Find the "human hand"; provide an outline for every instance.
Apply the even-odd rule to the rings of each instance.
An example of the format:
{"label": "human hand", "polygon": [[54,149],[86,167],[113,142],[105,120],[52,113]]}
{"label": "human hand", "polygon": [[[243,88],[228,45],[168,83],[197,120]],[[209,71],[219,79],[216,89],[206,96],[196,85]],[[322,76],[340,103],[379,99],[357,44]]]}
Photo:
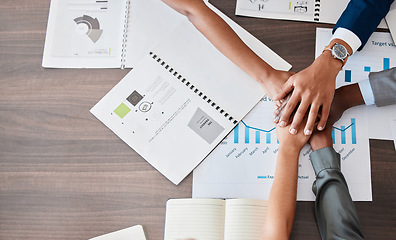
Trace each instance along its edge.
{"label": "human hand", "polygon": [[[294,135],[290,135],[287,128],[281,127],[277,125],[276,127],[277,137],[279,141],[279,145],[280,149],[287,148],[289,152],[290,151],[295,152],[299,152],[304,146],[307,142],[310,137],[304,134],[303,135],[303,131],[299,131],[295,134]],[[307,122],[306,121],[306,117],[304,120],[303,118],[303,123]]]}
{"label": "human hand", "polygon": [[318,130],[323,130],[326,124],[335,90],[335,80],[337,75],[341,68],[342,64],[340,60],[334,59],[329,51],[325,51],[307,68],[296,74],[291,76],[282,88],[281,92],[274,97],[273,100],[278,101],[284,98],[287,94],[291,92],[291,96],[289,100],[285,105],[279,120],[279,125],[282,127],[286,126],[289,122],[290,116],[294,113],[293,119],[289,129],[290,133],[296,134],[299,126],[306,113],[309,112],[307,122],[305,126],[304,133],[309,136],[312,133],[314,124],[316,120],[318,113],[322,113],[318,125]]}
{"label": "human hand", "polygon": [[332,132],[333,124],[339,120],[342,116],[343,112],[351,107],[364,104],[364,100],[361,94],[358,84],[351,84],[353,85],[344,86],[340,88],[335,91],[335,95],[332,103],[330,112],[325,129],[322,131],[314,131],[311,138],[310,138],[309,142],[313,151],[325,147],[331,147],[332,143],[331,132]]}
{"label": "human hand", "polygon": [[261,75],[259,81],[260,83],[263,87],[269,98],[273,99],[277,94],[281,92],[282,87],[285,83],[295,72],[292,72],[277,70],[274,69],[270,71],[265,75]]}

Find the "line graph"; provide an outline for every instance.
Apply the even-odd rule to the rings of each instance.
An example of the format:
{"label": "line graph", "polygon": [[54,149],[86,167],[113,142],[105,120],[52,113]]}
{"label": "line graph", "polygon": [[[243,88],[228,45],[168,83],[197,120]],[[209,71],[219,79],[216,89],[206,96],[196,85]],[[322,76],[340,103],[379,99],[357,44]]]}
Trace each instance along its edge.
{"label": "line graph", "polygon": [[[272,128],[268,130],[266,130],[254,127],[247,125],[243,120],[241,121],[242,125],[238,124],[234,129],[234,143],[239,143],[240,141],[240,132],[244,126],[244,143],[250,143],[250,134],[251,130],[253,130],[255,135],[254,138],[254,142],[258,144],[259,143],[261,143],[261,133],[264,133],[265,139],[265,143],[270,144],[271,142],[271,134],[275,129],[275,127]],[[242,127],[239,126],[241,125]]]}

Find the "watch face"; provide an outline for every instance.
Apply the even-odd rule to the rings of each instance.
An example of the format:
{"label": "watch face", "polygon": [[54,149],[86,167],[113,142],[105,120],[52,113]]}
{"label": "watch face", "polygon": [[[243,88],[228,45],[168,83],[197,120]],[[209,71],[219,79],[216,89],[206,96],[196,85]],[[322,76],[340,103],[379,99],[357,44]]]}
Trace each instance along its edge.
{"label": "watch face", "polygon": [[332,49],[333,55],[339,59],[343,59],[342,60],[346,58],[348,53],[347,54],[347,50],[343,45],[339,44],[335,44]]}

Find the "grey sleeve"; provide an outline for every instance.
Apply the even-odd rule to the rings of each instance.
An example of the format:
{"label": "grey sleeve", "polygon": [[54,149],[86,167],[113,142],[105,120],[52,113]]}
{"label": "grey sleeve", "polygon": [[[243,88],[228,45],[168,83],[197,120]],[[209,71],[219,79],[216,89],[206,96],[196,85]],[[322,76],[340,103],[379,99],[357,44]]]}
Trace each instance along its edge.
{"label": "grey sleeve", "polygon": [[369,79],[372,90],[374,95],[375,103],[378,107],[396,104],[396,68],[395,67],[379,72],[373,72],[369,74]]}
{"label": "grey sleeve", "polygon": [[322,239],[364,239],[356,210],[352,200],[344,177],[340,170],[340,155],[331,147],[327,147],[315,151],[310,154],[310,158],[317,178],[313,184],[312,189],[316,197],[315,204],[315,213],[318,226],[320,233]]}

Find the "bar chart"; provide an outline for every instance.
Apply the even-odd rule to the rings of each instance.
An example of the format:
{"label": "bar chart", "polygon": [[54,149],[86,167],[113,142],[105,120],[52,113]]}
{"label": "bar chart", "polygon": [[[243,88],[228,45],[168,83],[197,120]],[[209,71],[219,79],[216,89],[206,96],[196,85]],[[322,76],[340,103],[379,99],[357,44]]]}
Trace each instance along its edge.
{"label": "bar chart", "polygon": [[[340,72],[342,73],[339,74],[344,76],[344,82],[347,83],[353,83],[352,79],[356,79],[355,83],[357,81],[363,80],[360,78],[367,78],[368,73],[372,72],[373,71],[377,71],[386,70],[391,68],[391,60],[389,57],[383,58],[378,58],[370,56],[367,62],[362,62],[361,60],[357,61],[353,58],[351,57],[350,61],[351,63],[345,66],[345,70],[343,70],[344,73]],[[371,65],[366,63],[371,62]]]}
{"label": "bar chart", "polygon": [[[242,122],[236,126],[233,131],[234,143],[240,143],[240,138],[243,139],[243,143],[247,144],[249,143],[254,143],[258,144],[263,143],[270,144],[273,142],[271,136],[276,136],[275,133],[275,127],[273,127],[267,130],[258,128],[251,126],[247,125],[244,121],[240,121]],[[252,136],[254,138],[253,142],[251,140]],[[244,134],[243,138],[241,135]],[[278,142],[277,139],[276,142]]]}
{"label": "bar chart", "polygon": [[[395,57],[396,47],[389,33],[374,33],[364,46],[363,50],[354,52],[348,59],[345,65],[338,75],[336,82],[336,88],[346,85],[351,84],[367,79],[370,72],[376,72],[386,70],[396,66],[396,55]],[[325,47],[327,46],[332,36],[332,32],[331,29],[317,28],[316,57],[320,55]]]}
{"label": "bar chart", "polygon": [[357,144],[356,129],[356,119],[354,118],[350,118],[351,122],[350,125],[346,126],[342,125],[339,127],[333,126],[332,135],[333,140],[333,144],[335,144],[337,139],[337,143],[339,140],[341,144],[347,144],[347,139],[346,135],[350,133],[350,137],[351,141],[350,144]]}

